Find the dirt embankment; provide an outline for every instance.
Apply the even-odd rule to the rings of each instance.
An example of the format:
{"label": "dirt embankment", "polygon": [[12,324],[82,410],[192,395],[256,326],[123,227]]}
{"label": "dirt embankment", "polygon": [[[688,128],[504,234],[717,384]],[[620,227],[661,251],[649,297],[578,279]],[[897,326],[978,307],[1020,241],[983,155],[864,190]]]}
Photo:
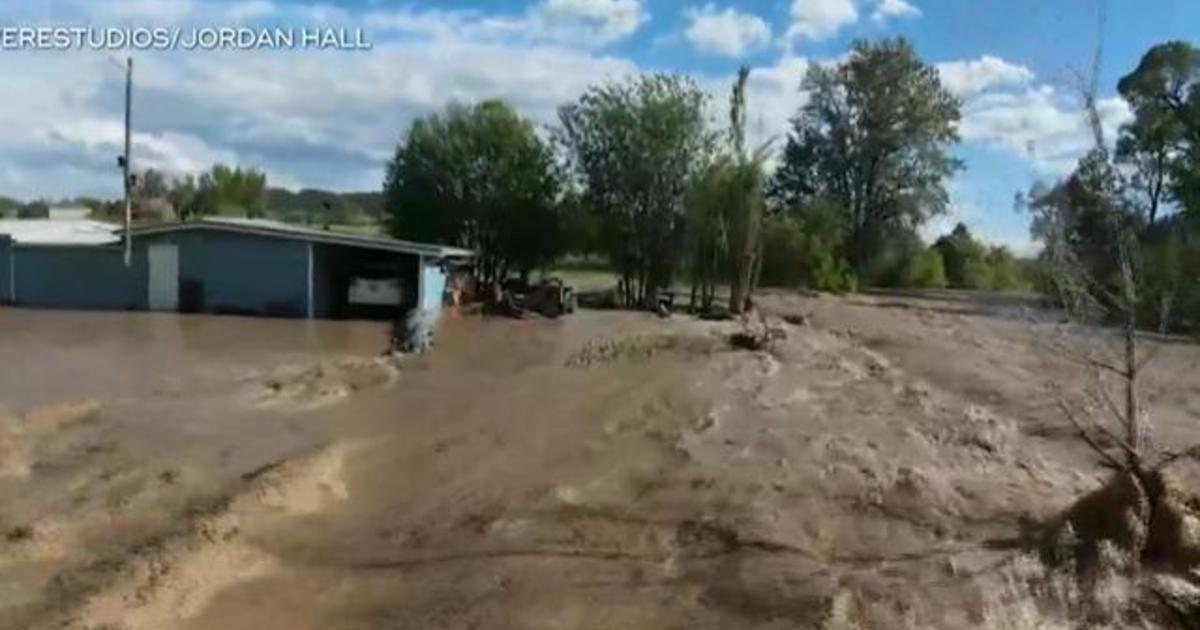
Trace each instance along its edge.
{"label": "dirt embankment", "polygon": [[[1102,486],[1105,476],[1053,415],[1046,382],[1070,376],[1041,356],[1021,323],[991,309],[904,298],[807,299],[782,295],[763,300],[767,312],[803,314],[767,352],[734,351],[727,342],[736,325],[586,311],[561,322],[447,319],[432,355],[396,365],[371,359],[326,361],[256,371],[232,381],[226,396],[192,407],[178,399],[100,410],[46,438],[29,439],[21,419],[0,436],[18,435],[20,457],[0,459],[8,489],[41,483],[49,499],[22,504],[19,527],[0,551],[0,571],[24,585],[0,601],[0,617],[36,627],[318,629],[511,627],[516,628],[1067,628],[1086,602],[1074,577],[1043,562],[1032,544],[1077,498]],[[1167,396],[1167,440],[1186,433],[1191,410]],[[106,432],[113,444],[89,466],[61,464],[72,453],[84,452]],[[55,553],[31,551],[57,537],[104,545],[61,544]],[[75,482],[40,480],[57,466],[73,471]],[[1181,345],[1163,353],[1168,368],[1188,354]],[[1141,587],[1102,575],[1108,591]],[[81,493],[117,497],[108,505],[78,498]],[[1162,588],[1190,589],[1187,579],[1173,578]],[[174,427],[148,438],[155,421]]]}

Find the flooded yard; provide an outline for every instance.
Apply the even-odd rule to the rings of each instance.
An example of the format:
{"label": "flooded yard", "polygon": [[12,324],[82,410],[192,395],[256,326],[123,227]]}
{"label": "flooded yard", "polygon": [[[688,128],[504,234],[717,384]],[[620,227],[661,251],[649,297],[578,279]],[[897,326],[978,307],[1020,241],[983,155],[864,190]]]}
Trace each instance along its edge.
{"label": "flooded yard", "polygon": [[[386,325],[114,313],[65,313],[0,309],[0,397],[7,409],[0,426],[0,628],[236,629],[512,628],[1034,628],[1054,617],[1020,586],[1038,570],[1013,545],[1025,521],[1049,517],[1101,483],[1103,473],[1057,418],[1044,384],[1071,375],[1039,354],[1025,323],[968,305],[913,297],[808,298],[780,293],[762,300],[767,312],[805,316],[770,353],[734,351],[726,340],[737,324],[616,312],[584,312],[559,320],[509,320],[447,314],[429,355],[383,359]],[[1161,399],[1164,440],[1196,436],[1200,379],[1186,377]],[[1192,344],[1171,344],[1156,362],[1179,373],[1197,351]]]}

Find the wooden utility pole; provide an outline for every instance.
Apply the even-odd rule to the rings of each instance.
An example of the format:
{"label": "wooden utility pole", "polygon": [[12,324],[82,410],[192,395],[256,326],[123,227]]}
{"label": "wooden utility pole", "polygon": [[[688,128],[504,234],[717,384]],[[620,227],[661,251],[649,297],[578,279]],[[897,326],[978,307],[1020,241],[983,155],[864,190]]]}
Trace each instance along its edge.
{"label": "wooden utility pole", "polygon": [[124,262],[126,267],[130,267],[132,260],[131,226],[132,214],[131,145],[131,106],[133,59],[129,56],[126,63],[124,150],[122,162],[122,169],[124,181],[124,239],[125,243]]}

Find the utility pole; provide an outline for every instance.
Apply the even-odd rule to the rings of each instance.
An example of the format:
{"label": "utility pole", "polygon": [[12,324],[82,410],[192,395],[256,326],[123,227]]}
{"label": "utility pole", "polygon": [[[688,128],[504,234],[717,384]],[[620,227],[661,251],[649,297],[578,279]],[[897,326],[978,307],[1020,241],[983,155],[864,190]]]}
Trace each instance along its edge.
{"label": "utility pole", "polygon": [[132,214],[131,148],[131,107],[133,62],[132,57],[128,57],[126,63],[124,146],[124,153],[121,161],[124,181],[124,230],[125,240],[124,263],[126,267],[130,267],[132,260],[131,226]]}

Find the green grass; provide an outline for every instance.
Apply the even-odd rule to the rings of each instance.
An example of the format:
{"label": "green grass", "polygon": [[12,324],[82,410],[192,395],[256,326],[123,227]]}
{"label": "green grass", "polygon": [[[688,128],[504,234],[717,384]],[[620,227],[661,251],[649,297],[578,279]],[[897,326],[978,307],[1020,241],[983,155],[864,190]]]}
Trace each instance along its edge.
{"label": "green grass", "polygon": [[616,287],[619,277],[604,258],[591,256],[568,256],[546,269],[544,273],[544,277],[556,277],[562,279],[565,284],[583,292],[604,290]]}

